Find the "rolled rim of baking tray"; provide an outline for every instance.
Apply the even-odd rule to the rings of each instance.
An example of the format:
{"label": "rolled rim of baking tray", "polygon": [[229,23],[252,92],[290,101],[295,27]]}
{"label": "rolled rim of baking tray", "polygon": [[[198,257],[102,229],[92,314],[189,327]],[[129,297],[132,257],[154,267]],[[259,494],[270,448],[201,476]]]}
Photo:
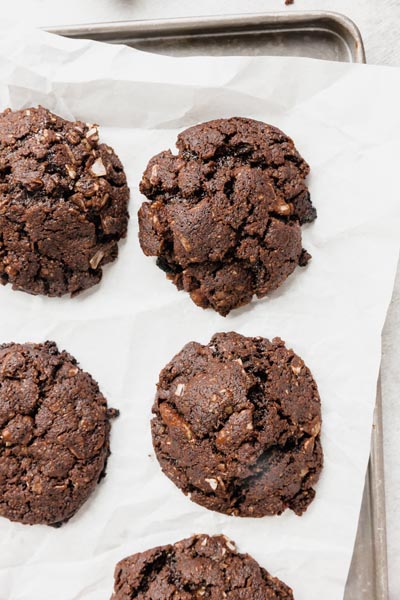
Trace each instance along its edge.
{"label": "rolled rim of baking tray", "polygon": [[306,25],[310,28],[328,31],[344,38],[351,50],[353,62],[362,63],[366,62],[365,48],[359,28],[350,18],[338,12],[314,10],[316,11],[272,12],[191,17],[165,18],[154,20],[131,20],[44,27],[47,31],[68,37],[91,36],[101,36],[113,31],[135,33],[144,37],[159,32],[166,36],[168,27],[168,35],[176,35],[189,28],[191,32],[200,35],[205,27],[210,31],[228,27],[237,28],[242,32],[244,28],[258,25],[269,27],[275,31],[281,27],[287,29],[294,29],[300,25]]}

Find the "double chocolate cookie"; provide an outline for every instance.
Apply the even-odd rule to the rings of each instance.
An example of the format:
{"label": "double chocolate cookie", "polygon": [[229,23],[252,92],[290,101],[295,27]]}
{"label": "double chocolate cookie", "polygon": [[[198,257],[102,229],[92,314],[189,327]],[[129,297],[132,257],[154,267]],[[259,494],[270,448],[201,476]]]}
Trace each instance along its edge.
{"label": "double chocolate cookie", "polygon": [[197,535],[174,544],[155,548],[126,558],[117,564],[115,571],[115,580],[114,593],[111,600],[220,600],[224,599],[231,600],[293,600],[292,590],[277,578],[273,577],[252,558],[247,554],[238,554],[234,543],[223,536]]}
{"label": "double chocolate cookie", "polygon": [[207,346],[192,342],[186,345],[161,372],[156,399],[153,407],[152,432],[154,448],[163,471],[192,500],[209,509],[228,514],[249,517],[280,514],[288,507],[300,516],[315,497],[314,485],[317,481],[323,464],[323,456],[320,439],[321,419],[320,399],[315,381],[303,361],[278,338],[271,341],[260,337],[245,337],[236,333],[215,334]]}
{"label": "double chocolate cookie", "polygon": [[224,316],[233,309],[250,302],[254,294],[261,298],[282,284],[298,265],[305,266],[311,256],[302,248],[301,225],[317,218],[305,181],[310,168],[297,151],[292,140],[277,128],[258,121],[244,118],[231,118],[212,121],[189,128],[178,136],[177,145],[179,152],[176,156],[169,150],[154,156],[149,162],[140,185],[140,190],[150,201],[142,203],[139,213],[139,238],[143,252],[149,256],[158,256],[157,263],[178,288],[189,292],[193,301],[203,308],[211,307]]}
{"label": "double chocolate cookie", "polygon": [[87,499],[104,473],[109,450],[110,418],[116,416],[117,411],[107,408],[106,401],[92,377],[80,369],[75,359],[65,351],[59,352],[54,341],[41,344],[4,344],[0,346],[0,516],[27,524],[39,524],[58,525],[72,517]]}
{"label": "double chocolate cookie", "polygon": [[15,112],[8,109],[0,114],[0,283],[11,283],[14,289],[50,296],[78,293],[98,283],[102,275],[102,267],[116,258],[118,251],[117,243],[127,232],[128,215],[127,208],[129,193],[122,165],[112,148],[99,142],[97,126],[65,120],[40,107]]}

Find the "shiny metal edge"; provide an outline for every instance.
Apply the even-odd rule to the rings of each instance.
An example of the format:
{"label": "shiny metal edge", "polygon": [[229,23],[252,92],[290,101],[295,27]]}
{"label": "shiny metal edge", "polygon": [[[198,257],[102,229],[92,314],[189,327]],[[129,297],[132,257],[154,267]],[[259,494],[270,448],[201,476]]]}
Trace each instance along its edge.
{"label": "shiny metal edge", "polygon": [[364,491],[360,513],[356,539],[345,592],[344,600],[389,600],[388,564],[387,556],[386,520],[384,469],[383,427],[382,420],[382,401],[380,380],[378,380],[377,391],[377,399],[374,413],[371,437],[371,449],[370,458],[366,475]]}
{"label": "shiny metal edge", "polygon": [[384,465],[383,430],[382,407],[382,400],[381,383],[379,378],[377,390],[377,400],[375,409],[372,435],[371,452],[368,470],[369,470],[369,486],[370,490],[373,537],[375,544],[376,586],[376,596],[377,600],[389,600],[389,594],[388,569],[387,546],[386,517],[385,488]]}
{"label": "shiny metal edge", "polygon": [[301,28],[319,30],[330,32],[340,36],[346,43],[349,50],[352,62],[362,63],[366,61],[364,45],[360,31],[353,21],[340,13],[320,11],[301,11],[303,12],[285,13],[281,12],[240,14],[152,20],[144,20],[122,21],[61,26],[43,27],[49,32],[69,37],[76,38],[84,37],[100,41],[108,41],[117,35],[117,41],[122,43],[133,36],[138,39],[164,37],[177,37],[181,35],[197,35],[216,34],[220,32],[249,32],[261,28],[265,31],[293,30]]}

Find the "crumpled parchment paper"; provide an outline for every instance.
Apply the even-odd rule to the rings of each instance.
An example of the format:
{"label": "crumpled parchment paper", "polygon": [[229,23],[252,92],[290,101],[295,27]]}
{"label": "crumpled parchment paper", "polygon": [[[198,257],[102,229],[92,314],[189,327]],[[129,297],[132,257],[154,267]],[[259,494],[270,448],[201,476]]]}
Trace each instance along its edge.
{"label": "crumpled parchment paper", "polygon": [[[112,428],[112,453],[107,476],[80,512],[61,529],[23,526],[0,519],[0,600],[106,600],[111,596],[114,564],[125,555],[157,545],[174,542],[195,532],[223,533],[235,540],[240,551],[251,553],[264,567],[293,587],[296,600],[341,600],[353,548],[369,452],[372,418],[380,360],[381,332],[392,289],[400,242],[400,201],[398,189],[400,122],[400,73],[393,69],[284,58],[200,58],[178,59],[150,55],[119,46],[63,39],[38,31],[11,27],[0,32],[0,108],[19,108],[42,104],[62,116],[100,123],[101,139],[114,146],[125,166],[132,192],[130,230],[116,263],[106,268],[102,284],[76,298],[48,299],[15,292],[8,287],[0,289],[0,341],[37,341],[52,339],[72,353],[98,381],[110,404],[122,411]],[[303,228],[303,243],[314,258],[306,269],[298,269],[281,288],[267,298],[236,311],[226,318],[196,307],[185,293],[179,293],[149,258],[142,256],[137,237],[138,182],[150,156],[173,145],[178,131],[203,120],[235,115],[247,116],[273,123],[293,137],[300,152],[311,165],[310,190],[319,214],[316,222]],[[235,330],[246,335],[281,336],[309,365],[318,383],[322,400],[325,465],[314,502],[301,518],[291,513],[259,520],[225,517],[192,504],[162,473],[152,451],[149,421],[158,372],[189,339],[207,343],[213,332]]]}

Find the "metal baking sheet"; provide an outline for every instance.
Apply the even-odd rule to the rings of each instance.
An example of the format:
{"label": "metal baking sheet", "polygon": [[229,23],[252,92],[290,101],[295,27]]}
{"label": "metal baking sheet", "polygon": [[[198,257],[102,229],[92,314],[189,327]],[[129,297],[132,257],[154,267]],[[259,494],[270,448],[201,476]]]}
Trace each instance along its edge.
{"label": "metal baking sheet", "polygon": [[177,56],[200,55],[284,55],[303,56],[338,61],[365,62],[364,46],[359,30],[351,20],[341,14],[316,11],[292,13],[276,13],[154,20],[148,21],[131,21],[46,28],[50,31],[71,37],[86,38],[113,43],[123,43],[143,50]]}
{"label": "metal baking sheet", "polygon": [[[177,56],[204,55],[270,55],[303,56],[328,60],[361,63],[365,62],[365,53],[361,35],[355,24],[345,16],[335,13],[313,11],[307,12],[258,14],[120,22],[45,28],[51,32],[75,38],[87,38],[110,43],[122,43],[146,51]],[[367,473],[356,542],[344,600],[389,600],[388,587],[383,451],[382,409],[379,383],[372,436],[371,455]]]}
{"label": "metal baking sheet", "polygon": [[345,600],[389,600],[387,553],[384,469],[382,410],[381,385],[379,380],[377,391],[377,401],[375,409],[372,434],[371,451],[360,515],[356,542],[346,588]]}

